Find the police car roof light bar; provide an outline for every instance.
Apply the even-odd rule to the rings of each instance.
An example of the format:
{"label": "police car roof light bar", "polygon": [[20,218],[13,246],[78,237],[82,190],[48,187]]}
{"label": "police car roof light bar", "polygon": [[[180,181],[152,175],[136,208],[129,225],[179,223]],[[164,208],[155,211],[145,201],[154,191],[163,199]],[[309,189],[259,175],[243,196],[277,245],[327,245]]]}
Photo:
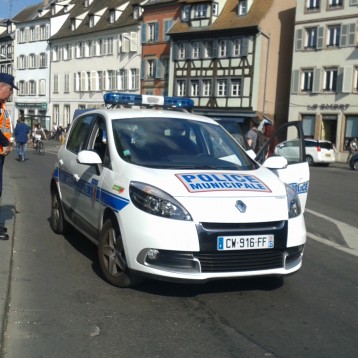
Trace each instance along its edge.
{"label": "police car roof light bar", "polygon": [[194,106],[194,101],[190,98],[162,96],[146,95],[135,94],[116,92],[110,92],[104,94],[104,101],[106,105],[116,106],[119,105],[129,106],[133,105],[142,106],[159,106],[165,108],[192,109]]}

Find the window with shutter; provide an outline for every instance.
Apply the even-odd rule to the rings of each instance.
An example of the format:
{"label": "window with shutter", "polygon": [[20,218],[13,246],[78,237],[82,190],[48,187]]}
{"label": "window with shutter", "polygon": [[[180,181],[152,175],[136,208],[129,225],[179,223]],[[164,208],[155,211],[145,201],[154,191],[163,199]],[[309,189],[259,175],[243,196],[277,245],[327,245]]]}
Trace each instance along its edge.
{"label": "window with shutter", "polygon": [[356,24],[354,23],[352,23],[348,25],[348,46],[355,46],[356,44]]}
{"label": "window with shutter", "polygon": [[321,49],[323,48],[324,40],[324,29],[323,27],[319,27],[317,31],[317,36],[316,47],[317,49]]}
{"label": "window with shutter", "polygon": [[291,90],[292,94],[296,94],[298,93],[299,83],[299,70],[293,70],[292,73],[291,86]]}
{"label": "window with shutter", "polygon": [[314,70],[313,84],[313,88],[312,92],[315,93],[320,93],[321,87],[321,69],[317,69],[319,68],[315,69]]}
{"label": "window with shutter", "polygon": [[167,35],[167,34],[171,28],[174,22],[173,20],[165,20],[164,23],[164,33],[163,37],[165,41],[169,41],[170,40],[170,36]]}
{"label": "window with shutter", "polygon": [[351,93],[352,91],[352,77],[353,79],[353,90],[356,91],[357,91],[357,78],[356,67],[355,69],[355,73],[352,67],[345,67],[343,70],[343,75],[342,92],[345,93]]}
{"label": "window with shutter", "polygon": [[303,48],[303,31],[302,29],[298,29],[296,32],[296,38],[295,47],[296,51],[301,51]]}

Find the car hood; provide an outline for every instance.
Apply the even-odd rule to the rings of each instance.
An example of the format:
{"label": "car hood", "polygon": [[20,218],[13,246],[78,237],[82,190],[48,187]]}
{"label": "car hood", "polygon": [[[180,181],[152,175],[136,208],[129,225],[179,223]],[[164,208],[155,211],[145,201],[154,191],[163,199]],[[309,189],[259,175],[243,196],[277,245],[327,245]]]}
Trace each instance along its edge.
{"label": "car hood", "polygon": [[136,180],[156,187],[166,192],[180,202],[191,215],[194,221],[206,222],[254,222],[284,220],[288,218],[286,191],[285,186],[276,175],[266,168],[261,167],[257,170],[247,171],[195,171],[187,170],[183,171],[163,170],[141,168],[135,177],[139,178],[143,176],[143,180]]}

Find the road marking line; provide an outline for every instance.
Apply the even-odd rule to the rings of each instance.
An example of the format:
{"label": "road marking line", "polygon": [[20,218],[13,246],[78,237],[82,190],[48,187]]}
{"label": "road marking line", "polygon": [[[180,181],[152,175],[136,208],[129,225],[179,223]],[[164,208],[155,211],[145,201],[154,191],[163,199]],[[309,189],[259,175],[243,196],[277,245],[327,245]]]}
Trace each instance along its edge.
{"label": "road marking line", "polygon": [[[307,233],[307,237],[308,236],[320,242],[325,243],[329,245],[337,248],[341,250],[352,254],[353,255],[358,256],[358,229],[352,226],[324,215],[322,214],[306,208],[305,211],[310,214],[317,216],[326,220],[336,225],[343,237],[349,247],[350,248],[345,248],[337,244],[332,242],[327,239],[323,239],[311,233]],[[356,252],[352,252],[353,249]]]}

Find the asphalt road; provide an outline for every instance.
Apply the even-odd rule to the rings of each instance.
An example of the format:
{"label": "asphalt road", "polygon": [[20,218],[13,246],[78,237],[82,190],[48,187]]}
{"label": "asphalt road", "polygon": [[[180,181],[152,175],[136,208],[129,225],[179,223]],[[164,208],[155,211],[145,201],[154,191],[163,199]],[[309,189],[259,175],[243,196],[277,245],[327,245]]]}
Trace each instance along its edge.
{"label": "asphalt road", "polygon": [[[343,168],[313,168],[308,205],[308,226],[315,229],[314,238],[309,238],[306,246],[303,268],[298,273],[283,280],[251,279],[214,282],[203,285],[187,285],[148,280],[137,289],[118,289],[107,284],[101,276],[97,262],[96,247],[76,232],[66,237],[53,234],[49,224],[50,208],[49,182],[54,165],[54,149],[47,147],[47,152],[43,158],[30,153],[25,163],[16,162],[14,154],[7,158],[6,169],[13,186],[16,212],[10,294],[5,335],[2,342],[2,357],[16,358],[31,357],[160,357],[355,357],[358,339],[357,257],[339,249],[342,245],[333,241],[321,231],[328,226],[326,217],[336,220],[343,219],[345,209],[338,206],[340,193],[333,190],[323,193],[340,178],[347,190],[354,190],[357,177],[353,172],[345,172]],[[332,198],[321,203],[329,193]],[[316,220],[318,210],[320,217],[323,222]],[[349,175],[355,175],[349,180],[344,179]],[[321,176],[326,183],[321,185]],[[355,224],[347,219],[346,224]]]}

